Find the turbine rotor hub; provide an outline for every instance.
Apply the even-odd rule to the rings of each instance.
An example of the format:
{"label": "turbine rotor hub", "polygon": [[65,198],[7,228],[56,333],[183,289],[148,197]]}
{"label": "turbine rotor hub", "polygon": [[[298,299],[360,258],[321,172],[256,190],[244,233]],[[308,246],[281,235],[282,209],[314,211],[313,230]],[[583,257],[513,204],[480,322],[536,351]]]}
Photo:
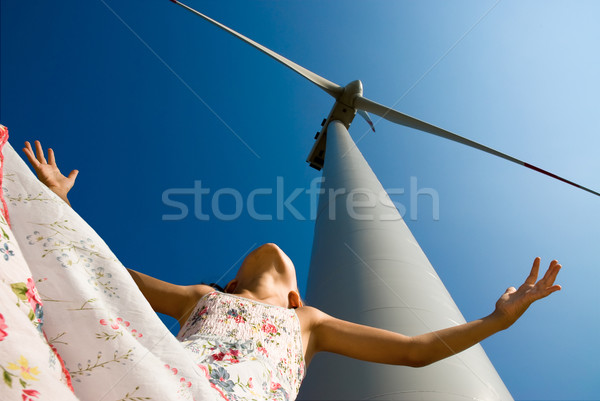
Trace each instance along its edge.
{"label": "turbine rotor hub", "polygon": [[348,106],[353,108],[354,100],[357,96],[362,96],[363,92],[363,85],[360,80],[356,80],[349,83],[344,87],[344,91],[338,99],[341,102]]}

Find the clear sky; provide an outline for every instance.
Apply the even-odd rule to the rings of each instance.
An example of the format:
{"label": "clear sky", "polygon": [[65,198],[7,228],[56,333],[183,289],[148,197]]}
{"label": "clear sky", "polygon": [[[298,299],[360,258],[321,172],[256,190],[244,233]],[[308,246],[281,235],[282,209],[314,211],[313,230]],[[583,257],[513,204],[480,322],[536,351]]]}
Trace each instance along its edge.
{"label": "clear sky", "polygon": [[[108,243],[125,265],[168,281],[184,284],[230,280],[246,251],[264,242],[277,242],[296,264],[301,292],[305,291],[313,232],[309,197],[304,191],[319,174],[304,162],[320,124],[334,102],[327,94],[283,66],[166,0],[8,1],[1,2],[1,89],[0,122],[9,127],[11,144],[19,150],[24,141],[38,139],[55,149],[59,167],[66,173],[75,168],[81,170],[70,203]],[[599,131],[600,55],[600,3],[593,1],[263,1],[188,1],[190,5],[341,86],[361,78],[367,97],[497,149],[600,191]],[[597,256],[600,233],[600,198],[536,173],[466,147],[372,117],[378,133],[368,133],[368,126],[357,116],[350,132],[385,188],[405,191],[391,197],[405,213],[405,220],[468,321],[486,315],[506,288],[524,280],[534,256],[541,256],[545,265],[555,258],[565,266],[558,279],[564,290],[535,306],[515,326],[483,342],[483,346],[515,399],[599,399],[600,270]],[[180,214],[180,209],[162,201],[166,190],[189,209],[184,219],[165,220],[165,216]],[[301,193],[292,203],[301,218],[285,208],[277,215],[277,193],[285,199],[298,188]],[[249,209],[273,218],[259,220],[248,208],[249,193],[262,188],[264,192]],[[416,192],[428,187],[439,196],[439,219],[434,218],[433,198]],[[195,200],[189,193],[196,183],[210,192]]]}

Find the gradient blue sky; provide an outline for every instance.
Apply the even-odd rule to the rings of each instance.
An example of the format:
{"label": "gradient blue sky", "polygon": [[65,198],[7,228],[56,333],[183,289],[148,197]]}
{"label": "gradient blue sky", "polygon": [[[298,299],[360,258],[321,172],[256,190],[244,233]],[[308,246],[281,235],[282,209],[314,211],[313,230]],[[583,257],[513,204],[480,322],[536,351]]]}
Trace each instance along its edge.
{"label": "gradient blue sky", "polygon": [[[293,204],[307,220],[299,220],[286,210],[282,219],[276,219],[276,195],[257,197],[256,211],[274,216],[273,222],[253,220],[246,211],[233,221],[220,221],[210,209],[214,191],[228,187],[240,192],[246,208],[247,195],[255,188],[276,188],[278,177],[282,177],[284,198],[320,175],[304,162],[320,124],[333,103],[331,98],[307,81],[253,49],[166,0],[67,0],[59,2],[1,2],[1,87],[0,122],[9,127],[11,144],[19,150],[24,140],[38,139],[55,149],[59,166],[67,173],[76,167],[81,172],[70,198],[74,208],[95,228],[125,265],[171,282],[229,281],[247,250],[264,242],[277,242],[296,263],[301,291],[305,290],[313,232],[308,196],[300,195]],[[600,3],[592,1],[355,1],[188,1],[190,5],[341,86],[361,78],[367,97],[532,163],[599,191],[600,185],[599,131],[600,55]],[[468,321],[491,312],[495,301],[508,286],[521,283],[535,256],[541,256],[545,265],[555,257],[565,266],[558,279],[564,290],[533,307],[514,327],[483,342],[484,348],[515,399],[600,399],[598,255],[600,232],[599,198],[518,166],[466,147],[373,118],[378,133],[369,134],[367,125],[357,117],[350,131],[385,188],[403,188],[406,193],[392,198],[407,211],[404,218]],[[179,212],[161,201],[164,190],[193,187],[195,179],[211,190],[201,205],[209,221],[195,219],[191,195],[173,197],[191,208],[187,219],[166,222],[162,216]],[[419,188],[432,188],[440,197],[439,221],[432,218],[432,198],[419,195],[416,210],[410,201],[410,177],[416,177]],[[224,214],[234,213],[233,198],[224,196],[218,206]]]}

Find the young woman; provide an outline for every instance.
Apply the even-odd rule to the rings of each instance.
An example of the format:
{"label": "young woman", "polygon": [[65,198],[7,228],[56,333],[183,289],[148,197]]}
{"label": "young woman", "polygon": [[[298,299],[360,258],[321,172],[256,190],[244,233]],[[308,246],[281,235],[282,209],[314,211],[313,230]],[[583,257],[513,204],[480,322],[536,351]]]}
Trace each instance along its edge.
{"label": "young woman", "polygon": [[[540,259],[536,257],[529,275],[518,289],[511,287],[500,297],[492,314],[481,319],[434,332],[411,337],[380,329],[356,324],[335,318],[313,307],[303,306],[298,289],[295,269],[291,260],[277,245],[270,243],[257,248],[246,257],[233,280],[228,283],[223,293],[207,285],[174,285],[135,271],[128,270],[141,291],[155,311],[177,318],[182,327],[178,338],[210,379],[211,387],[222,395],[235,395],[237,399],[277,397],[283,399],[293,399],[297,393],[306,368],[316,353],[326,351],[368,361],[417,367],[426,365],[467,349],[491,335],[512,325],[532,303],[562,288],[554,283],[561,266],[553,260],[544,276],[538,281]],[[47,162],[40,143],[35,141],[36,153],[26,141],[24,151],[40,180],[68,204],[67,194],[73,185],[78,172],[74,169],[67,178],[61,174],[56,164],[53,151],[49,149]]]}

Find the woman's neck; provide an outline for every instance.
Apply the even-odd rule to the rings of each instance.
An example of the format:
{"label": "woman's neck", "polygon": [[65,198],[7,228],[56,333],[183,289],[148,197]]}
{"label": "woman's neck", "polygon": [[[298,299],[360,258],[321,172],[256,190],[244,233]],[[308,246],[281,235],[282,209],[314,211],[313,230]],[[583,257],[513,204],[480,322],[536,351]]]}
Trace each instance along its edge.
{"label": "woman's neck", "polygon": [[234,295],[269,304],[277,306],[288,308],[288,302],[281,295],[277,294],[272,291],[262,291],[259,289],[254,290],[242,288],[243,289],[236,289],[233,293]]}

